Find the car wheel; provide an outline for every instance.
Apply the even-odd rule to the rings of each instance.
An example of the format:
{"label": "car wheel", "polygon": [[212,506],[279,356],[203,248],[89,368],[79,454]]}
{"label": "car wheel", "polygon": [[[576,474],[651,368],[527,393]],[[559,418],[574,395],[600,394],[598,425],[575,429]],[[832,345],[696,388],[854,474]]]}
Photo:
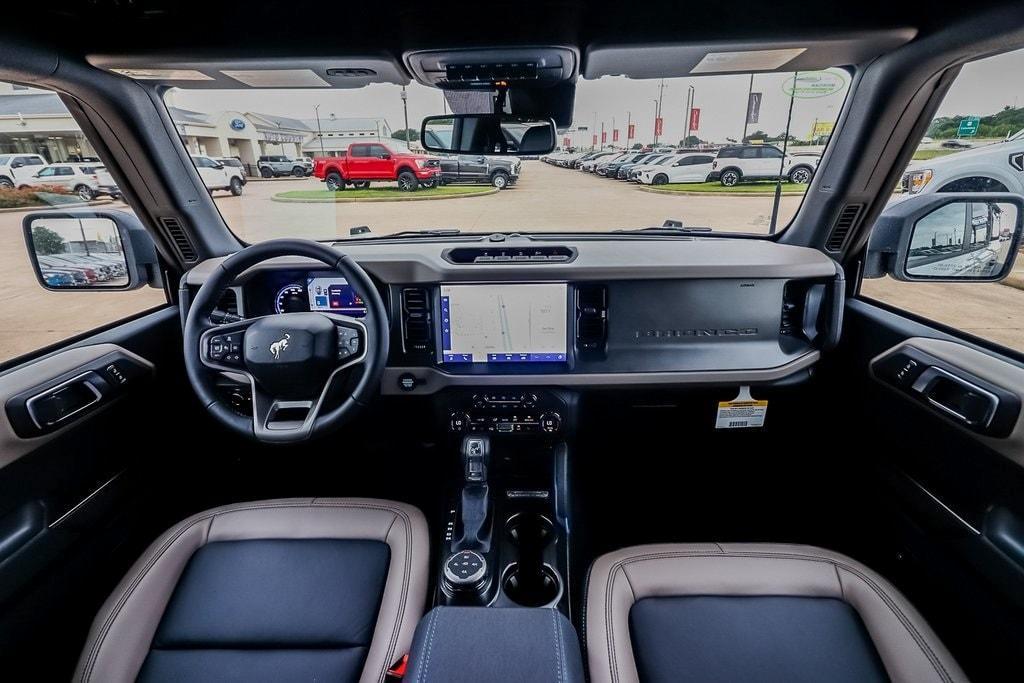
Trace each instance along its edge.
{"label": "car wheel", "polygon": [[652,180],[652,185],[662,185],[668,183],[668,178],[666,174],[657,174]]}
{"label": "car wheel", "polygon": [[400,172],[397,179],[398,189],[401,191],[406,192],[415,191],[418,186],[418,181],[414,173],[408,170]]}
{"label": "car wheel", "polygon": [[494,172],[491,178],[491,183],[496,189],[500,190],[505,189],[508,185],[508,176],[504,171]]}
{"label": "car wheel", "polygon": [[233,177],[230,182],[229,189],[230,193],[234,196],[240,196],[242,193],[242,184],[240,179],[236,177]]}
{"label": "car wheel", "polygon": [[15,187],[14,183],[6,177],[0,177],[0,188],[7,189],[14,189]]}
{"label": "car wheel", "polygon": [[798,184],[805,184],[809,182],[811,177],[811,172],[809,168],[805,167],[799,167],[792,170],[789,176],[789,181]]}
{"label": "car wheel", "polygon": [[720,182],[722,186],[731,187],[737,185],[740,179],[740,175],[737,171],[729,169],[723,172],[720,177]]}
{"label": "car wheel", "polygon": [[273,173],[270,169],[266,168],[261,168],[260,173],[261,177],[267,179],[274,177]]}
{"label": "car wheel", "polygon": [[300,167],[295,167],[292,171],[292,175],[297,178],[302,178],[305,174],[305,170]]}
{"label": "car wheel", "polygon": [[81,200],[87,202],[92,200],[95,196],[91,188],[85,185],[81,185],[75,188],[75,192]]}
{"label": "car wheel", "polygon": [[327,173],[325,180],[326,187],[328,191],[335,192],[344,190],[345,186],[344,180],[340,174],[336,172]]}
{"label": "car wheel", "polygon": [[943,193],[954,192],[1006,192],[1010,190],[1002,183],[992,178],[981,176],[974,176],[953,181],[941,187],[937,192]]}

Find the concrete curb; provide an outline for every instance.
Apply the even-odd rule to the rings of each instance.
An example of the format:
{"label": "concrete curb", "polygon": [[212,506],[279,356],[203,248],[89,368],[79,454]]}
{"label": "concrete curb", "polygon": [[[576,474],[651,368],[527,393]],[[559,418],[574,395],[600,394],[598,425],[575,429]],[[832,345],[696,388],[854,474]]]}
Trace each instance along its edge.
{"label": "concrete curb", "polygon": [[[742,197],[774,197],[776,192],[736,192],[720,191],[712,192],[668,190],[638,185],[636,189],[645,192],[668,195],[687,196],[700,196],[704,197],[715,196]],[[802,196],[806,193],[790,192],[783,191],[781,196]]]}
{"label": "concrete curb", "polygon": [[407,196],[401,196],[382,198],[367,197],[363,198],[334,198],[312,199],[286,198],[279,195],[273,195],[270,201],[286,203],[368,203],[422,201],[430,201],[454,199],[487,196],[499,192],[498,188],[491,188],[486,191],[466,193],[426,196],[415,196],[414,192]]}
{"label": "concrete curb", "polygon": [[22,207],[16,207],[0,208],[0,213],[28,212],[39,211],[57,211],[67,209],[97,206],[101,206],[114,203],[114,200],[108,199],[103,199],[90,202],[78,202],[55,205],[45,205]]}

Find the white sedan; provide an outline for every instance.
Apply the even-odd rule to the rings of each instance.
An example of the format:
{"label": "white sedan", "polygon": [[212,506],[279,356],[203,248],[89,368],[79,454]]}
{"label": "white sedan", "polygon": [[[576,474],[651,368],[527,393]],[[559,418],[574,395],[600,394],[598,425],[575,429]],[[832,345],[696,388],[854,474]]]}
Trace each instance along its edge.
{"label": "white sedan", "polygon": [[643,170],[637,177],[638,182],[649,185],[658,185],[672,183],[698,183],[705,182],[712,168],[715,156],[711,154],[698,152],[679,155],[674,161],[667,165],[657,166]]}

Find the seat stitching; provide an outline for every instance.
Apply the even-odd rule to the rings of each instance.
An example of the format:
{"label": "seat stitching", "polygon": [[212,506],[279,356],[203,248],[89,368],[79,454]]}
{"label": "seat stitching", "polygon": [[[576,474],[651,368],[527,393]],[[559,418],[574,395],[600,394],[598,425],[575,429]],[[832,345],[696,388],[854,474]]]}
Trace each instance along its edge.
{"label": "seat stitching", "polygon": [[554,635],[554,642],[557,672],[557,677],[558,683],[562,683],[563,677],[563,671],[564,667],[561,652],[561,643],[560,634],[557,621],[555,617],[555,609],[550,610],[551,619]]}
{"label": "seat stitching", "polygon": [[617,660],[614,647],[614,629],[612,625],[612,592],[614,588],[615,579],[621,567],[621,563],[617,563],[609,573],[606,584],[605,607],[606,646],[607,648],[610,666],[610,676],[613,683],[618,682]]}
{"label": "seat stitching", "polygon": [[384,539],[386,539],[395,523],[401,516],[405,533],[405,563],[402,580],[401,598],[387,652],[384,663],[384,667],[377,681],[384,681],[391,662],[395,659],[395,650],[401,629],[408,595],[408,587],[410,582],[413,548],[411,526],[411,521],[406,513],[398,507],[394,509],[396,515]]}
{"label": "seat stitching", "polygon": [[[201,522],[213,519],[222,514],[254,510],[308,507],[324,507],[366,509],[396,512],[395,508],[382,505],[347,502],[343,503],[321,503],[305,502],[266,504],[240,504],[236,506],[229,506],[205,513],[184,522],[170,530],[168,538],[137,573],[125,588],[104,620],[103,624],[92,647],[80,680],[84,682],[90,680],[98,657],[98,653],[116,618],[141,581],[168,549],[186,532]],[[205,536],[209,536],[209,528]]]}
{"label": "seat stitching", "polygon": [[438,620],[439,610],[434,610],[431,617],[430,625],[428,629],[426,655],[424,661],[424,666],[422,670],[422,674],[417,677],[417,680],[426,680],[431,658],[436,624]]}
{"label": "seat stitching", "polygon": [[[654,559],[663,559],[687,557],[757,557],[769,559],[792,559],[833,564],[834,568],[840,566],[861,579],[890,610],[918,645],[935,670],[946,681],[953,680],[924,637],[899,608],[875,582],[856,568],[843,562],[820,555],[793,553],[773,553],[762,551],[741,552],[737,551],[723,552],[714,554],[701,551],[667,551],[630,556],[616,562],[612,569],[614,571],[627,564]],[[611,641],[610,597],[606,595],[606,603],[610,608],[606,611],[607,627]],[[613,654],[610,649],[610,658],[613,662],[613,680],[616,680]]]}

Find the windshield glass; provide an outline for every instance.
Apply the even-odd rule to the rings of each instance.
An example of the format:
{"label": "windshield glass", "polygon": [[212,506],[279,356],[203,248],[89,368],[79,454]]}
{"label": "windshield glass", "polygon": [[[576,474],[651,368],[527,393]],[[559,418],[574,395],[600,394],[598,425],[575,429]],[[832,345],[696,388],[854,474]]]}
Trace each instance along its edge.
{"label": "windshield glass", "polygon": [[[765,235],[785,229],[799,208],[842,107],[850,79],[847,71],[833,69],[812,72],[727,75],[654,80],[611,77],[577,82],[572,125],[557,129],[557,149],[539,157],[424,153],[418,137],[424,116],[466,112],[465,97],[416,84],[405,87],[381,84],[350,90],[169,90],[164,98],[181,139],[229,227],[248,242],[293,235],[315,239],[362,238],[440,229],[472,233],[500,231],[539,232],[605,232],[672,225]],[[238,163],[209,163],[213,159],[230,159]]]}

